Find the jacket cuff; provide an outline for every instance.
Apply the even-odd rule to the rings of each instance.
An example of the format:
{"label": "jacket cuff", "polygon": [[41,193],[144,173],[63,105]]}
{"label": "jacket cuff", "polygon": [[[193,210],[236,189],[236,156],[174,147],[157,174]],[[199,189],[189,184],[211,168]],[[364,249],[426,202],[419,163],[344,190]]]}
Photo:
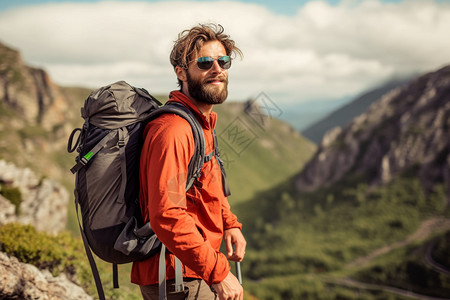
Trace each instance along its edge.
{"label": "jacket cuff", "polygon": [[242,224],[236,221],[234,224],[226,226],[228,225],[225,222],[224,227],[224,231],[229,229],[236,228],[240,229],[242,232]]}
{"label": "jacket cuff", "polygon": [[227,259],[224,254],[219,252],[218,258],[214,267],[209,276],[209,278],[203,278],[208,285],[209,287],[213,284],[219,283],[223,281],[227,276],[230,271],[230,266]]}

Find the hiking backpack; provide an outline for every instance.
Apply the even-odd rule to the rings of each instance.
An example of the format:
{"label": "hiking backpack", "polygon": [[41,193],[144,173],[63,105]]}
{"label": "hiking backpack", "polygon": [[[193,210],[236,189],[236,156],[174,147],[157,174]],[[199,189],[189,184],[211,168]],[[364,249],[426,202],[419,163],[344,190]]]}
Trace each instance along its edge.
{"label": "hiking backpack", "polygon": [[[114,287],[118,287],[117,265],[145,259],[160,252],[160,300],[165,298],[165,248],[156,236],[148,222],[143,223],[139,201],[139,175],[140,155],[143,142],[143,131],[147,123],[165,113],[177,114],[185,119],[191,126],[195,143],[195,152],[189,163],[186,191],[188,190],[199,175],[204,162],[215,155],[222,170],[225,195],[229,195],[229,189],[226,184],[223,164],[216,149],[210,155],[205,155],[205,145],[202,127],[191,111],[181,103],[172,103],[163,106],[144,89],[136,88],[122,80],[94,91],[89,95],[81,109],[81,114],[84,120],[83,128],[75,128],[69,138],[68,147],[69,152],[77,151],[76,164],[71,170],[75,175],[75,203],[78,221],[85,248],[91,267],[100,299],[104,299],[104,293],[98,271],[91,250],[101,259],[113,264],[113,277]],[[177,290],[182,289],[181,263],[176,258],[176,278]],[[72,142],[78,131],[80,132],[74,146]],[[80,223],[78,205],[81,209],[82,225]]]}

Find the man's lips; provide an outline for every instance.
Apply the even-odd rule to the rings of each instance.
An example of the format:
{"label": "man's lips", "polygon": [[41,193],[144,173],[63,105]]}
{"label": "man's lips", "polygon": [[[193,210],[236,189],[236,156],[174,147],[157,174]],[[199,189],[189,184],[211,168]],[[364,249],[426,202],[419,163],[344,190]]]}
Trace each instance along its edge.
{"label": "man's lips", "polygon": [[208,84],[213,84],[217,85],[222,83],[226,81],[225,80],[224,78],[212,78],[208,79],[204,82]]}

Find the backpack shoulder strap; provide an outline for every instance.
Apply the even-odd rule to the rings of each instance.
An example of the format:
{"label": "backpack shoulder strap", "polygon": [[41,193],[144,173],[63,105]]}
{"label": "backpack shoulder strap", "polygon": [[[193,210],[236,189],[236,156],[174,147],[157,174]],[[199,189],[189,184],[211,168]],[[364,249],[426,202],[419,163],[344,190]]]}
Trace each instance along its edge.
{"label": "backpack shoulder strap", "polygon": [[93,255],[90,249],[88,240],[83,228],[82,228],[79,216],[79,212],[78,207],[79,203],[78,200],[77,193],[75,193],[75,203],[77,219],[83,242],[83,243],[85,250],[91,269],[94,279],[98,294],[99,298],[99,300],[106,300],[105,295],[102,284],[98,269]]}
{"label": "backpack shoulder strap", "polygon": [[219,150],[218,146],[218,142],[216,132],[214,129],[214,146],[213,155],[215,156],[218,163],[220,167],[222,175],[222,182],[224,194],[227,197],[231,195],[231,191],[228,182],[227,183],[226,173],[223,160],[221,159]]}
{"label": "backpack shoulder strap", "polygon": [[185,119],[190,125],[192,129],[194,140],[195,146],[195,150],[194,154],[189,163],[188,168],[188,175],[187,180],[186,191],[191,187],[196,178],[198,178],[205,159],[205,140],[202,127],[198,120],[196,118],[192,111],[181,103],[172,102],[165,105],[151,113],[148,120],[149,121],[153,120],[163,114],[170,113],[175,114]]}

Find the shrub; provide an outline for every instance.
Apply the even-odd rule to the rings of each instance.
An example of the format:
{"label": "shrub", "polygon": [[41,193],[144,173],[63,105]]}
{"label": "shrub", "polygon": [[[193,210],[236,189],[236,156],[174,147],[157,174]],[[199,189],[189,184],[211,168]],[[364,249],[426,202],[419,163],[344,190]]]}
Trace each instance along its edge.
{"label": "shrub", "polygon": [[15,211],[16,215],[20,214],[20,205],[22,201],[22,196],[20,190],[16,187],[10,187],[6,185],[2,184],[0,186],[0,194],[2,195],[12,203],[15,207]]}
{"label": "shrub", "polygon": [[75,276],[82,280],[79,276],[89,275],[89,270],[83,267],[84,262],[83,247],[80,241],[75,240],[69,233],[61,233],[55,236],[50,236],[45,233],[36,231],[36,229],[32,226],[11,223],[0,227],[0,250],[19,259],[19,261],[32,264],[41,269],[47,269],[55,275],[64,272],[73,278]]}

